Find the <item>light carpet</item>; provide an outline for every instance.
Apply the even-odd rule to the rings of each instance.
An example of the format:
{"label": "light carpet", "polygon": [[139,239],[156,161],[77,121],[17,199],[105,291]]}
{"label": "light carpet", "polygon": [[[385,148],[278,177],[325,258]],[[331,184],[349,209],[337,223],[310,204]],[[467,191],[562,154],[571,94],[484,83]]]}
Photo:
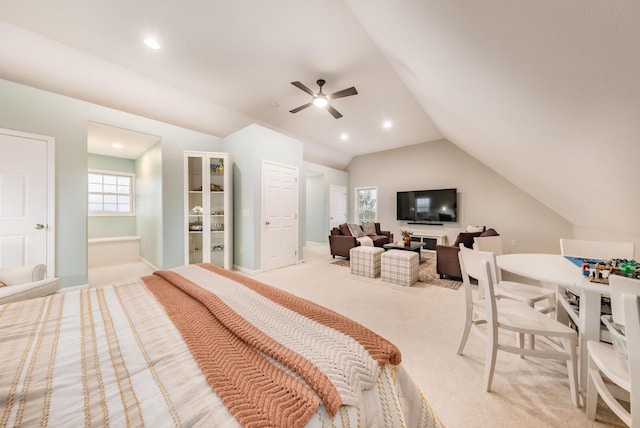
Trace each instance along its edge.
{"label": "light carpet", "polygon": [[[422,284],[417,283],[412,286],[419,287],[422,285],[433,285],[445,288],[456,290],[462,285],[462,282],[449,279],[440,279],[438,274],[436,272],[435,254],[429,253],[423,253],[419,266],[419,275],[418,282]],[[340,259],[330,263],[333,264],[346,267],[350,267],[350,260],[344,259]]]}
{"label": "light carpet", "polygon": [[[599,405],[596,422],[588,421],[583,408],[574,408],[570,399],[566,366],[557,361],[528,358],[522,359],[516,355],[498,352],[492,393],[485,392],[482,385],[485,355],[485,341],[477,335],[471,335],[462,356],[455,353],[464,323],[465,299],[462,287],[456,291],[437,286],[403,287],[376,279],[351,274],[350,270],[333,264],[328,245],[315,244],[304,248],[304,262],[284,268],[256,274],[255,278],[330,308],[359,322],[390,340],[399,347],[405,368],[417,383],[436,413],[448,428],[548,428],[584,428],[624,426],[605,406]],[[505,338],[515,344],[515,338],[508,334]]]}

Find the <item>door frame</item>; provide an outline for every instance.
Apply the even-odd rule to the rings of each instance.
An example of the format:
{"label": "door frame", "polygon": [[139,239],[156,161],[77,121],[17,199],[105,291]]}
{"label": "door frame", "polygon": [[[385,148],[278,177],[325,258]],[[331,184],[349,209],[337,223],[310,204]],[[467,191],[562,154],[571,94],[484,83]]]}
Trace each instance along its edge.
{"label": "door frame", "polygon": [[0,128],[0,134],[10,136],[29,139],[43,142],[47,147],[47,182],[46,186],[47,196],[47,223],[46,227],[47,241],[47,261],[47,277],[55,277],[56,270],[55,261],[55,238],[56,234],[55,213],[55,138],[48,136],[23,132],[4,128]]}
{"label": "door frame", "polygon": [[295,218],[295,232],[294,236],[296,248],[296,264],[300,259],[301,254],[298,254],[299,247],[299,198],[300,194],[299,171],[297,166],[263,159],[261,169],[261,213],[259,225],[261,233],[261,252],[260,269],[265,272],[265,254],[266,250],[265,241],[266,230],[264,226],[265,218],[265,165],[271,165],[291,169],[295,171],[296,182],[295,203],[294,201],[296,211]]}

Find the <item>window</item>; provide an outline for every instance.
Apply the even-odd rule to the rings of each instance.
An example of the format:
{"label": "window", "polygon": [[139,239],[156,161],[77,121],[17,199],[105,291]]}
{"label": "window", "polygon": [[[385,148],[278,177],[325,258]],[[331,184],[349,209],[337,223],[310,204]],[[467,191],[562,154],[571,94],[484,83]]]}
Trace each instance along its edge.
{"label": "window", "polygon": [[416,197],[415,204],[416,202],[416,209],[417,213],[429,213],[430,209],[430,198],[428,197]]}
{"label": "window", "polygon": [[355,189],[355,216],[356,222],[362,223],[365,222],[375,222],[377,219],[377,187],[361,187]]}
{"label": "window", "polygon": [[88,179],[88,209],[89,215],[96,216],[129,216],[134,215],[134,174],[119,172],[89,170]]}

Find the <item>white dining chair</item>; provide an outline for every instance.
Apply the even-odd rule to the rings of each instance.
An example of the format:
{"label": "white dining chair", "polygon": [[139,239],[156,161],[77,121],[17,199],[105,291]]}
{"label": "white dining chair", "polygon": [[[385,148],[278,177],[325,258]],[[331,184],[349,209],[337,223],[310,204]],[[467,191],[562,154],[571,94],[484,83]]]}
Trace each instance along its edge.
{"label": "white dining chair", "polygon": [[[465,327],[457,351],[458,356],[462,354],[472,327],[486,323],[486,354],[484,374],[485,391],[490,391],[493,378],[498,350],[530,357],[535,357],[565,361],[567,365],[571,399],[575,406],[579,407],[577,379],[577,335],[574,330],[554,320],[523,303],[507,299],[496,299],[494,284],[496,265],[494,253],[461,248],[459,258],[465,294],[466,306]],[[554,341],[547,341],[551,350],[526,349],[523,345],[523,335],[541,336],[557,340],[558,344]],[[499,330],[514,332],[519,336],[519,347],[499,342]],[[474,297],[470,277],[483,281],[485,294],[484,299],[479,296]],[[474,327],[474,331],[481,333],[480,329]]]}
{"label": "white dining chair", "polygon": [[604,260],[613,258],[624,259],[633,259],[635,251],[635,244],[631,242],[599,241],[568,239],[561,238],[560,241],[561,254],[564,256]]}
{"label": "white dining chair", "polygon": [[[547,314],[555,311],[556,294],[555,290],[545,289],[547,288],[522,283],[502,280],[501,268],[496,267],[495,272],[494,285],[496,297],[510,299],[523,302],[541,312]],[[502,242],[500,236],[474,237],[473,249],[479,251],[493,252],[496,255],[502,255],[503,251]],[[545,306],[535,306],[537,302],[543,302],[547,301]],[[479,283],[480,288],[479,291],[482,292],[483,284]]]}
{"label": "white dining chair", "polygon": [[[588,341],[587,346],[589,357],[586,407],[587,417],[591,420],[595,420],[598,394],[609,407],[627,426],[634,428],[640,428],[640,281],[616,275],[610,275],[609,280],[611,291],[612,315],[614,322],[624,326],[627,350],[627,358],[623,359],[616,351],[612,345],[594,341]],[[618,399],[629,403],[629,412]],[[605,382],[603,375],[615,385]]]}

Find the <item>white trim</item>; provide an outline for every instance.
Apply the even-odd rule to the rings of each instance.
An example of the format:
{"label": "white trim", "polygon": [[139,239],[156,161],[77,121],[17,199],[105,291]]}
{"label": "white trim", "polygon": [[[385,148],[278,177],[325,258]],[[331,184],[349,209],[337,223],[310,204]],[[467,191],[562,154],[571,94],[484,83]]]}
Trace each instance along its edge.
{"label": "white trim", "polygon": [[47,254],[46,258],[47,270],[47,278],[54,278],[56,275],[56,262],[55,251],[56,247],[55,243],[56,239],[55,194],[56,185],[55,178],[55,138],[52,137],[18,131],[4,128],[0,128],[0,134],[42,141],[47,145],[47,223],[46,227],[47,239]]}
{"label": "white trim", "polygon": [[56,293],[61,293],[69,291],[77,290],[82,289],[88,289],[90,285],[86,284],[82,284],[80,285],[72,286],[68,287],[64,287],[57,291]]}
{"label": "white trim", "polygon": [[157,267],[144,258],[143,257],[139,257],[141,261],[151,268],[153,271],[158,270],[158,267]]}
{"label": "white trim", "polygon": [[242,266],[233,264],[235,265],[233,265],[234,270],[236,270],[242,273],[252,276],[263,272],[263,270],[262,269],[258,269],[252,270]]}
{"label": "white trim", "polygon": [[140,236],[119,236],[117,237],[93,238],[87,240],[88,244],[97,243],[119,242],[121,241],[140,240]]}

